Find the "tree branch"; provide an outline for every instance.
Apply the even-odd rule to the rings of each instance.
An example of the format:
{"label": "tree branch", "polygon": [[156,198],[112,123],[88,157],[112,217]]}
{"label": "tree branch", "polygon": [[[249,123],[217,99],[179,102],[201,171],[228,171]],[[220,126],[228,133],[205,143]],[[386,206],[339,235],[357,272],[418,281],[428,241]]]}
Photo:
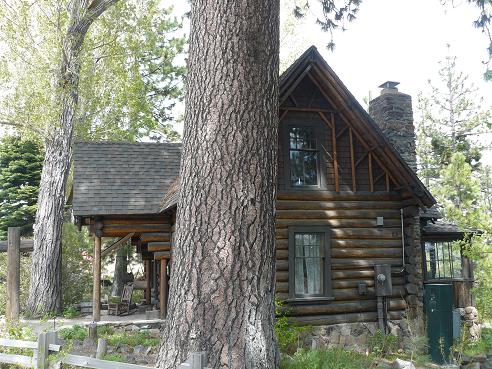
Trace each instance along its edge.
{"label": "tree branch", "polygon": [[7,126],[24,129],[28,129],[34,132],[41,137],[44,138],[46,137],[45,133],[40,130],[34,126],[30,124],[25,124],[16,122],[8,121],[4,121],[0,120],[0,125]]}

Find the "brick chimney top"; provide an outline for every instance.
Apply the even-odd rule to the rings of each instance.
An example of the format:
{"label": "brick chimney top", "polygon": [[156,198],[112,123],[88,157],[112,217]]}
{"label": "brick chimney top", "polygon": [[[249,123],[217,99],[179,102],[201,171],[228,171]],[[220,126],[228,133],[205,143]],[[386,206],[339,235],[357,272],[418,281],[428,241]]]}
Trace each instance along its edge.
{"label": "brick chimney top", "polygon": [[400,85],[399,84],[399,82],[393,81],[387,81],[377,87],[382,88],[381,93],[381,95],[388,93],[398,93],[398,90],[396,86]]}

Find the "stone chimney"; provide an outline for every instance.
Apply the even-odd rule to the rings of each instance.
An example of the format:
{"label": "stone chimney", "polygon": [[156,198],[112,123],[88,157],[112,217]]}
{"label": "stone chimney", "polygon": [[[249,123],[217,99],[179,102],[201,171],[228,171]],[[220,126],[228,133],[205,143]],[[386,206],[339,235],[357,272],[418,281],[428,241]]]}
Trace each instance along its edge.
{"label": "stone chimney", "polygon": [[374,99],[369,103],[369,113],[381,129],[390,142],[396,149],[414,172],[417,170],[416,149],[416,137],[413,122],[412,100],[410,95],[399,92],[397,88],[398,82],[388,81],[379,86],[382,90],[380,95]]}

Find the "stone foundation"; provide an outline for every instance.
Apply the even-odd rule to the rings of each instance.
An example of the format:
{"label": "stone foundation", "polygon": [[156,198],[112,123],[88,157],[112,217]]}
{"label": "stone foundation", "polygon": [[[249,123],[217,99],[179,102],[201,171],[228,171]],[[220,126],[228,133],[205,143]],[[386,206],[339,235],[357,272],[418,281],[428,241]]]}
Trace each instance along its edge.
{"label": "stone foundation", "polygon": [[[366,352],[369,346],[370,337],[375,335],[378,329],[378,324],[375,322],[361,322],[359,323],[345,323],[326,326],[315,326],[309,336],[306,337],[304,342],[307,347],[315,348],[320,347],[334,347],[349,348],[356,351],[362,352]],[[388,329],[389,333],[402,339],[405,331],[405,323],[401,320],[388,321]]]}

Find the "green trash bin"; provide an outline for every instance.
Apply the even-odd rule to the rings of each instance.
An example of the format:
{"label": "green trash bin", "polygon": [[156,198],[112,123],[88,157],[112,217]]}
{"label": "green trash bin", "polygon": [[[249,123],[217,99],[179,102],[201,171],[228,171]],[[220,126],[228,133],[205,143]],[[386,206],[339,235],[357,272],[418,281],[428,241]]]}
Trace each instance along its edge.
{"label": "green trash bin", "polygon": [[425,287],[425,306],[427,325],[427,330],[429,349],[429,353],[433,361],[438,364],[451,363],[451,347],[453,344],[453,286],[450,284],[427,284]]}

